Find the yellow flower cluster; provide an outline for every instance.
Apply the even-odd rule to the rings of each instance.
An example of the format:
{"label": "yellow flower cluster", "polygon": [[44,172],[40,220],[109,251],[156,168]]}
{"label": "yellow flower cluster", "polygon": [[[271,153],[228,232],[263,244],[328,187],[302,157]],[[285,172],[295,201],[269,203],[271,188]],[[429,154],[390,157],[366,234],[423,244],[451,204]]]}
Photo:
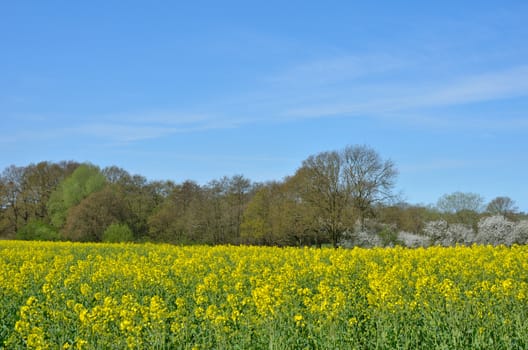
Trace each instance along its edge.
{"label": "yellow flower cluster", "polygon": [[528,246],[504,247],[475,246],[471,247],[412,249],[336,249],[199,246],[182,247],[148,244],[86,244],[0,241],[0,349],[85,349],[244,348],[411,348],[416,345],[453,348],[483,348],[503,342],[528,348]]}

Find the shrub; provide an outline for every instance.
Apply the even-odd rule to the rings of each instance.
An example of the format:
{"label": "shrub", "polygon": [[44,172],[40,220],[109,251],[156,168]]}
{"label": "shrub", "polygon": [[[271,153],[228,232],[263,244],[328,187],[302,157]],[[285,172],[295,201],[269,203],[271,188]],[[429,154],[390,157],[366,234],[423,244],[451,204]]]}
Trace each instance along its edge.
{"label": "shrub", "polygon": [[134,238],[133,233],[129,227],[125,224],[114,223],[107,227],[103,234],[103,242],[111,242],[115,243],[120,242],[128,242],[133,241]]}
{"label": "shrub", "polygon": [[401,245],[404,243],[403,242],[399,240],[399,236],[397,231],[393,228],[387,225],[383,229],[378,232],[377,233],[377,234],[381,240],[383,246],[390,246],[392,247],[396,245]]}
{"label": "shrub", "polygon": [[60,235],[52,226],[39,220],[31,221],[20,229],[16,234],[16,238],[20,240],[27,240],[50,241],[56,241],[60,239]]}

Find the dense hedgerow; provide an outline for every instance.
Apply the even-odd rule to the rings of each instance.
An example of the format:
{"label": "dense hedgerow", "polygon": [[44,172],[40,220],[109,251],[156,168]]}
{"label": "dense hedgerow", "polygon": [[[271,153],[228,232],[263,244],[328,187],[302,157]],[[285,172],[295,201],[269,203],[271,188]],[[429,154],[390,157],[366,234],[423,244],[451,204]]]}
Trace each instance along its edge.
{"label": "dense hedgerow", "polygon": [[196,246],[190,247],[144,244],[86,244],[2,241],[0,247],[0,344],[7,349],[252,349],[414,349],[419,348],[528,349],[528,246],[480,246],[447,248],[438,247],[411,249],[398,248],[352,249],[275,248],[220,246],[216,247]]}

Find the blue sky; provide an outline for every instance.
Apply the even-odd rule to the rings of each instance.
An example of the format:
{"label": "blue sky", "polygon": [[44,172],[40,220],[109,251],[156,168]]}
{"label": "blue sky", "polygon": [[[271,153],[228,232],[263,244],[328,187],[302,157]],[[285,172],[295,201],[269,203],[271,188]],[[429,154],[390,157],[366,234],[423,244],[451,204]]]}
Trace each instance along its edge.
{"label": "blue sky", "polygon": [[117,165],[151,179],[195,180],[202,184],[225,175],[242,174],[255,181],[278,180],[293,173],[310,154],[365,143],[396,163],[399,173],[397,189],[409,203],[434,203],[443,194],[459,191],[479,193],[488,200],[501,195],[511,196],[523,211],[528,211],[528,44],[528,1],[287,1],[246,2],[220,1],[20,1],[5,1],[0,4],[0,168],[37,162],[67,160],[88,161],[100,166]]}

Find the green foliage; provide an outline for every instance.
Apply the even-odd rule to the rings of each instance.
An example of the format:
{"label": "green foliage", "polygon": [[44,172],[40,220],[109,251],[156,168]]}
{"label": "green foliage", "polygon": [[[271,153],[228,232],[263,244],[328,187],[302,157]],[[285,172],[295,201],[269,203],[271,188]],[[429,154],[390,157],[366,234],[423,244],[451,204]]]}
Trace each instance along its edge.
{"label": "green foliage", "polygon": [[296,187],[295,179],[290,179],[283,183],[270,183],[258,189],[252,197],[250,201],[246,206],[241,225],[241,238],[243,243],[273,245],[308,245],[322,243],[323,239],[316,234],[314,235],[311,229],[314,225],[314,218],[313,207],[299,202],[295,191]]}
{"label": "green foliage", "polygon": [[69,240],[76,241],[87,241],[98,242],[102,240],[105,229],[112,224],[117,222],[126,223],[130,223],[131,212],[121,194],[113,189],[110,184],[101,190],[93,193],[84,199],[77,205],[69,210],[67,219],[62,232],[64,237]]}
{"label": "green foliage", "polygon": [[[383,161],[375,151],[365,146],[350,146],[340,151],[322,153],[308,157],[294,175],[283,180],[264,183],[254,183],[240,175],[222,178],[200,185],[190,180],[177,184],[170,181],[149,181],[143,176],[130,174],[123,169],[113,166],[101,170],[95,165],[70,162],[30,164],[24,167],[10,166],[0,173],[0,238],[57,239],[57,231],[63,240],[90,242],[102,242],[106,228],[115,223],[126,224],[135,241],[149,241],[182,244],[237,244],[320,246],[330,243],[335,247],[346,239],[348,245],[370,246],[397,245],[402,233],[421,241],[420,235],[426,231],[427,223],[433,221],[446,221],[445,235],[438,244],[460,243],[460,237],[470,237],[469,231],[477,231],[479,220],[489,213],[500,213],[514,223],[528,219],[528,215],[519,212],[513,201],[507,197],[497,197],[488,204],[487,213],[482,212],[483,200],[478,194],[457,192],[441,197],[436,206],[410,205],[406,202],[389,205],[397,171],[391,160]],[[508,242],[526,242],[523,226],[509,233]],[[41,226],[33,224],[35,220],[41,221]]]}
{"label": "green foliage", "polygon": [[165,199],[148,218],[149,240],[176,243],[180,244],[199,241],[204,239],[202,232],[206,225],[201,217],[211,213],[210,208],[203,208],[202,204],[202,190],[197,184],[191,181],[187,181],[182,184],[174,187],[170,192]]}
{"label": "green foliage", "polygon": [[248,204],[244,213],[243,220],[241,224],[241,237],[245,242],[254,243],[260,243],[265,241],[267,235],[272,229],[267,225],[269,213],[269,199],[267,195],[267,190],[264,188],[258,191],[253,197],[252,201]]}
{"label": "green foliage", "polygon": [[53,241],[59,240],[60,236],[58,232],[50,225],[38,220],[30,222],[20,229],[16,234],[16,239],[23,240]]}
{"label": "green foliage", "polygon": [[107,227],[103,234],[103,241],[106,242],[112,243],[125,242],[129,242],[134,240],[134,236],[132,230],[125,224],[114,223]]}
{"label": "green foliage", "polygon": [[68,210],[78,204],[89,195],[100,190],[105,186],[106,180],[104,176],[96,166],[89,164],[81,164],[70,176],[60,183],[57,189],[52,193],[48,202],[48,209],[53,226],[60,229],[66,221]]}
{"label": "green foliage", "polygon": [[398,238],[398,233],[389,226],[387,225],[383,225],[385,226],[382,230],[378,232],[378,236],[380,237],[383,246],[389,246],[402,245],[402,243]]}

